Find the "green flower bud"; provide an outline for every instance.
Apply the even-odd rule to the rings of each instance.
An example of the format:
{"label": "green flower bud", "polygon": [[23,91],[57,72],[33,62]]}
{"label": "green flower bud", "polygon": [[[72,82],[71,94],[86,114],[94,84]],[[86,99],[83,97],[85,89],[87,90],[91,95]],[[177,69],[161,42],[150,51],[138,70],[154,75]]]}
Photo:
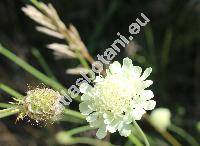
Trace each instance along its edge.
{"label": "green flower bud", "polygon": [[61,101],[62,97],[59,92],[48,88],[36,88],[36,89],[28,91],[21,105],[21,113],[20,113],[18,118],[24,119],[23,118],[26,116],[30,117],[31,119],[36,120],[36,122],[40,121],[45,122],[49,122],[51,123],[60,119],[62,114],[64,110],[64,107],[60,101]]}

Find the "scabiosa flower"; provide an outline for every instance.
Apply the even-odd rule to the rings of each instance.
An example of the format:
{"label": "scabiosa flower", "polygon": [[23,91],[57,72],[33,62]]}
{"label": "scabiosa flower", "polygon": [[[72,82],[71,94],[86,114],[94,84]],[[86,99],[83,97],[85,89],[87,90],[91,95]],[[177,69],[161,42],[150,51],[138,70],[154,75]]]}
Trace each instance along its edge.
{"label": "scabiosa flower", "polygon": [[141,67],[137,66],[133,66],[132,59],[126,58],[122,60],[124,61],[122,67],[119,62],[116,61],[110,65],[108,70],[105,72],[107,73],[106,77],[99,76],[98,75],[94,81],[94,88],[88,84],[84,83],[80,85],[80,90],[83,94],[81,97],[82,103],[80,103],[79,108],[82,114],[86,116],[86,120],[89,122],[91,127],[95,127],[99,129],[96,134],[98,138],[102,139],[106,136],[107,132],[113,133],[118,130],[121,135],[126,137],[131,134],[131,123],[135,120],[140,120],[146,110],[151,110],[155,108],[156,102],[150,99],[154,97],[153,91],[145,89],[153,83],[153,81],[145,79],[151,74],[152,70],[151,68],[147,68],[141,76],[142,71]]}
{"label": "scabiosa flower", "polygon": [[45,88],[37,88],[33,90],[29,90],[21,103],[21,112],[19,115],[18,119],[21,118],[23,119],[26,115],[27,116],[36,121],[39,122],[39,121],[52,123],[55,121],[59,120],[64,110],[64,106],[61,103],[61,96],[58,91],[54,91],[53,89]]}

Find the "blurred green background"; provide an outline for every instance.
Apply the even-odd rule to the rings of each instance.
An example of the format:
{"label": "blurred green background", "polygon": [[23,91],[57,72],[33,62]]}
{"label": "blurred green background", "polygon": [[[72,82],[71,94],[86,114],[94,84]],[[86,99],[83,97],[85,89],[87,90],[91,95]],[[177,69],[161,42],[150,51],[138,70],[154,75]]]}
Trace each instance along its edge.
{"label": "blurred green background", "polygon": [[[153,89],[157,103],[157,107],[166,107],[170,109],[172,113],[172,121],[186,130],[198,140],[200,139],[200,134],[196,127],[197,122],[200,121],[200,29],[200,0],[97,0],[43,0],[43,2],[51,2],[54,6],[65,24],[72,24],[76,26],[89,51],[95,58],[97,54],[102,54],[117,37],[117,31],[128,37],[128,27],[136,18],[140,17],[140,13],[144,13],[150,20],[147,26],[141,28],[140,33],[134,36],[134,40],[119,53],[116,60],[120,60],[127,56],[133,59],[134,63],[144,67],[153,66],[153,73],[151,77],[154,81]],[[74,67],[78,65],[78,61],[67,59],[58,60],[54,58],[52,51],[45,48],[46,44],[61,41],[45,35],[35,30],[36,23],[27,17],[20,9],[30,2],[27,0],[2,0],[0,3],[0,42],[10,50],[43,72],[44,71],[32,52],[32,48],[37,48],[48,63],[54,74],[62,84],[68,87],[73,84],[78,76],[65,74],[65,70]],[[16,117],[14,116],[0,120],[0,145],[5,146],[54,146],[59,145],[55,139],[55,133],[61,130],[76,126],[64,123],[56,124],[50,127],[44,128],[33,126],[24,121],[14,123]],[[27,89],[27,83],[33,86],[39,84],[36,79],[6,58],[0,55],[0,81],[21,92],[25,93]],[[12,101],[8,95],[4,92],[0,90],[0,102]],[[119,138],[119,134],[112,137],[114,144],[123,145],[124,138]],[[145,131],[159,137],[144,121],[142,124]],[[182,139],[177,137],[185,146],[189,145]],[[168,145],[161,142],[160,145]],[[78,106],[74,103],[72,107]],[[159,140],[156,145],[159,144]]]}

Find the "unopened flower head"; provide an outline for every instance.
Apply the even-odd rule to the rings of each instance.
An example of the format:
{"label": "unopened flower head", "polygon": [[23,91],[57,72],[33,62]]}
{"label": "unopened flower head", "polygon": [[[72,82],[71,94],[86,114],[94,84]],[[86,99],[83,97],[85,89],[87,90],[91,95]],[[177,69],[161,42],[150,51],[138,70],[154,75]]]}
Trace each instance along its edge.
{"label": "unopened flower head", "polygon": [[22,103],[22,108],[19,118],[24,118],[22,117],[27,116],[34,120],[39,121],[45,122],[49,122],[51,123],[55,121],[59,120],[63,112],[64,108],[60,101],[62,96],[60,95],[58,91],[54,91],[53,89],[45,88],[37,88],[33,90],[29,90]]}
{"label": "unopened flower head", "polygon": [[145,89],[153,83],[151,80],[145,80],[150,74],[152,70],[150,67],[146,69],[142,75],[142,68],[138,66],[133,66],[132,59],[126,58],[122,60],[124,61],[122,67],[119,62],[116,61],[110,65],[109,69],[105,72],[107,73],[106,77],[98,76],[96,78],[94,87],[91,86],[85,83],[81,84],[80,90],[83,94],[81,97],[82,103],[80,103],[79,108],[82,114],[86,115],[86,119],[92,127],[99,128],[96,134],[99,139],[106,137],[107,131],[113,133],[117,131],[117,129],[122,136],[127,136],[131,134],[131,124],[133,120],[140,120],[146,110],[151,110],[155,108],[156,102],[150,99],[154,97],[153,91]]}
{"label": "unopened flower head", "polygon": [[171,121],[171,114],[169,109],[165,108],[158,108],[154,110],[153,110],[150,116],[150,120],[152,124],[161,130],[164,131],[166,130],[169,125],[170,127]]}

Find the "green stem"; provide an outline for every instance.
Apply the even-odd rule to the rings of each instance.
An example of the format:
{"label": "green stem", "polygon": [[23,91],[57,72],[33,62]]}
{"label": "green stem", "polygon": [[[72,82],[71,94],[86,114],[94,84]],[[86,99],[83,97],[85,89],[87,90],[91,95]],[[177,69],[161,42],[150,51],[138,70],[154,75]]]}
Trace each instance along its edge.
{"label": "green stem", "polygon": [[80,62],[83,66],[84,68],[89,69],[90,68],[86,60],[82,55],[79,50],[76,50],[76,55]]}
{"label": "green stem", "polygon": [[87,122],[85,121],[84,121],[75,117],[71,117],[73,116],[69,117],[68,115],[66,116],[64,116],[58,121],[62,122],[66,122],[78,124],[83,124]]}
{"label": "green stem", "polygon": [[12,104],[4,103],[0,103],[0,108],[9,108],[15,106]]}
{"label": "green stem", "polygon": [[88,124],[87,126],[84,126],[72,129],[72,130],[66,132],[65,134],[70,135],[68,136],[72,136],[79,133],[91,130],[96,129],[92,127],[91,128]]}
{"label": "green stem", "polygon": [[83,144],[87,144],[95,146],[115,146],[113,145],[112,144],[108,142],[95,139],[86,137],[74,137],[76,138],[71,138],[70,140],[70,144],[76,144],[80,143]]}
{"label": "green stem", "polygon": [[51,86],[56,89],[62,89],[64,88],[60,83],[56,82],[45,75],[39,71],[35,68],[33,67],[29,64],[20,58],[18,57],[14,54],[8,50],[4,48],[4,47],[0,45],[0,53],[5,56],[9,59],[14,62],[25,70],[33,75],[45,83]]}
{"label": "green stem", "polygon": [[175,137],[174,137],[167,131],[160,130],[160,129],[155,126],[156,125],[151,122],[148,114],[145,114],[144,117],[151,126],[155,128],[155,130],[163,136],[164,139],[165,137],[165,141],[166,140],[173,146],[183,146],[178,142],[180,141],[177,141]]}
{"label": "green stem", "polygon": [[29,1],[33,3],[31,4],[33,4],[38,8],[40,9],[41,8],[40,3],[36,0],[31,0]]}
{"label": "green stem", "polygon": [[133,141],[127,140],[125,144],[123,145],[126,146],[132,146],[134,143],[131,142]]}
{"label": "green stem", "polygon": [[91,127],[88,125],[86,126],[84,126],[73,129],[65,132],[61,132],[57,134],[57,140],[61,142],[63,144],[77,144],[79,143],[92,145],[97,146],[111,146],[113,145],[108,142],[103,141],[99,140],[86,137],[72,137],[73,135],[81,133],[87,131],[95,129],[96,128]]}
{"label": "green stem", "polygon": [[0,89],[1,89],[9,94],[14,97],[18,99],[22,99],[23,97],[23,95],[13,89],[6,85],[2,83],[0,83]]}
{"label": "green stem", "polygon": [[56,78],[51,70],[49,66],[42,55],[39,51],[38,49],[34,48],[31,50],[32,53],[40,64],[44,70],[46,74],[54,80],[56,81]]}
{"label": "green stem", "polygon": [[[0,54],[4,55],[6,57],[15,63],[28,72],[46,84],[50,86],[56,90],[64,90],[66,94],[67,92],[68,94],[68,90],[62,85],[56,81],[53,80],[44,74],[39,71],[35,68],[20,58],[5,48],[0,44]],[[79,98],[74,99],[78,101],[79,101]]]}
{"label": "green stem", "polygon": [[77,118],[83,120],[85,120],[85,116],[84,116],[78,112],[73,110],[67,109],[65,109],[64,113],[66,114],[64,115],[69,115]]}
{"label": "green stem", "polygon": [[15,114],[19,112],[19,109],[17,108],[10,108],[6,109],[0,110],[0,118],[2,118]]}
{"label": "green stem", "polygon": [[143,145],[140,141],[139,139],[138,141],[138,138],[132,134],[128,137],[131,142],[137,146],[143,146]]}
{"label": "green stem", "polygon": [[173,124],[172,124],[168,127],[169,129],[170,130],[176,133],[182,137],[186,140],[187,140],[190,145],[193,146],[199,146],[200,144],[194,139],[196,138],[194,138],[188,133],[183,129]]}
{"label": "green stem", "polygon": [[133,123],[135,127],[138,131],[138,133],[139,131],[144,140],[146,146],[150,146],[150,145],[147,138],[140,127],[134,119],[133,122]]}

